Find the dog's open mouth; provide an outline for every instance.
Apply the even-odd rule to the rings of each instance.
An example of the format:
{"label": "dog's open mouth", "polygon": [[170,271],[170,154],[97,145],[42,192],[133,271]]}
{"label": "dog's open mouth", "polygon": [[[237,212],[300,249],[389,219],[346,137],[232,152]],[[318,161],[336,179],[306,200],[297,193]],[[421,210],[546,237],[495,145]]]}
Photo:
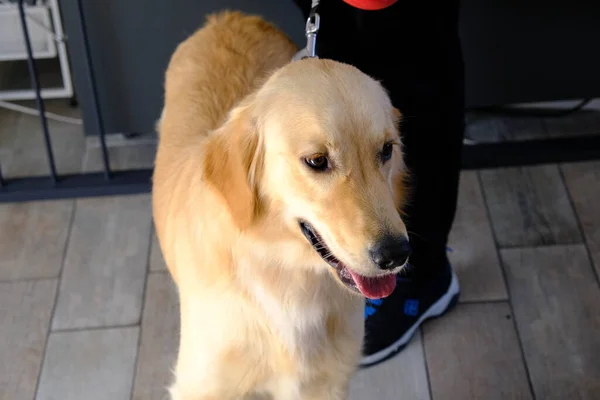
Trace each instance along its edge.
{"label": "dog's open mouth", "polygon": [[345,265],[332,253],[316,230],[311,225],[304,221],[300,221],[299,224],[303,234],[308,240],[314,249],[336,272],[342,283],[352,290],[359,292],[369,299],[379,299],[389,296],[395,288],[396,284],[396,275],[390,274],[374,277],[368,277],[360,275],[353,271]]}

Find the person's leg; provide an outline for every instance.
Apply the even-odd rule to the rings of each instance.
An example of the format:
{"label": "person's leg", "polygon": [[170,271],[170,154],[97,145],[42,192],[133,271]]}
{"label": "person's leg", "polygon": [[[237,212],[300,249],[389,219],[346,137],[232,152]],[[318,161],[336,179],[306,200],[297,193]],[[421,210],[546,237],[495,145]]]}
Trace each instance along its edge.
{"label": "person's leg", "polygon": [[[380,81],[389,92],[392,102],[403,114],[403,121],[400,127],[407,165],[411,176],[411,197],[406,208],[406,221],[413,249],[410,262],[413,266],[406,279],[400,279],[398,287],[391,296],[382,301],[369,302],[366,309],[366,333],[363,365],[374,364],[394,354],[407,344],[415,330],[425,318],[444,312],[455,302],[458,295],[458,284],[449,266],[446,254],[447,239],[455,214],[464,128],[464,86],[462,54],[458,34],[458,0],[438,2],[435,7],[428,3],[400,0],[388,8],[378,11],[363,11],[352,7],[340,0],[322,0],[319,9],[321,21],[317,42],[317,56],[351,64]],[[311,1],[295,0],[307,17]]]}

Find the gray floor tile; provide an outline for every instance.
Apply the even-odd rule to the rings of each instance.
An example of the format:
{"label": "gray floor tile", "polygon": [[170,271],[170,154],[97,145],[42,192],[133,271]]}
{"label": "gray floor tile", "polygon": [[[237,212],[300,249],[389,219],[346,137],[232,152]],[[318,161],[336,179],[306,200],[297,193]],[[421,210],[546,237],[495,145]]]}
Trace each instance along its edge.
{"label": "gray floor tile", "polygon": [[497,241],[500,247],[527,246],[580,243],[582,239],[575,216],[557,166],[553,165],[542,165],[533,167],[496,169],[480,171],[484,191]]}
{"label": "gray floor tile", "polygon": [[0,204],[0,280],[4,280],[57,277],[61,268],[70,225],[73,204],[73,200],[63,200],[26,203],[14,203]]}
{"label": "gray floor tile", "polygon": [[508,303],[501,303],[473,304],[458,305],[454,311],[439,320],[432,321],[424,326],[424,343],[433,400],[498,399],[532,399],[518,340]]}
{"label": "gray floor tile", "polygon": [[151,271],[167,271],[167,267],[163,257],[161,249],[155,231],[153,231],[152,237],[150,258],[149,262]]}
{"label": "gray floor tile", "polygon": [[[140,144],[127,146],[109,147],[109,159],[111,170],[136,169],[153,168],[156,151],[156,144]],[[103,170],[102,152],[100,147],[87,148],[84,160],[84,171],[89,172],[99,171]]]}
{"label": "gray floor tile", "polygon": [[[25,60],[20,62],[2,62],[0,65],[0,87],[4,90],[19,90],[24,89],[31,90],[31,82]],[[59,61],[57,57],[51,58],[37,58],[36,65],[37,70],[41,87],[58,87],[62,86],[62,78],[60,72],[60,68]],[[23,103],[30,103],[30,101],[23,101]],[[63,102],[68,101],[61,99],[56,101],[62,100]]]}
{"label": "gray floor tile", "polygon": [[547,137],[548,133],[542,119],[538,118],[514,117],[508,117],[478,112],[469,112],[467,116],[466,136],[474,140],[485,142],[522,141],[522,140],[539,139]]}
{"label": "gray floor tile", "polygon": [[0,108],[0,156],[4,156],[0,161],[2,161],[2,167],[6,168],[8,164],[4,164],[5,160],[7,162],[6,156],[10,154],[10,152],[14,145],[15,141],[18,136],[17,131],[18,126],[21,115],[16,112],[2,108]]}
{"label": "gray floor tile", "polygon": [[[75,119],[82,119],[82,114],[81,110],[78,106],[74,107],[70,104],[70,100],[66,99],[45,99],[44,102],[44,106],[47,112],[53,113],[62,116]],[[37,109],[37,105],[35,100],[26,100],[18,102],[18,103],[24,106],[32,108]],[[53,123],[58,121],[52,121]]]}
{"label": "gray floor tile", "polygon": [[544,121],[545,129],[549,137],[581,136],[598,134],[598,129],[600,126],[600,110],[582,110],[576,113],[558,118],[545,118]]}
{"label": "gray floor tile", "polygon": [[[105,142],[108,147],[124,147],[146,145],[152,144],[156,147],[158,143],[158,136],[156,132],[146,132],[144,133],[139,133],[131,136],[120,133],[109,133],[105,135]],[[86,141],[86,146],[89,148],[99,148],[101,144],[101,139],[97,136],[87,136]]]}
{"label": "gray floor tile", "polygon": [[575,209],[582,227],[588,248],[591,254],[598,276],[600,276],[600,162],[590,162],[564,165],[562,167],[567,187],[571,194]]}
{"label": "gray floor tile", "polygon": [[[15,123],[8,127],[16,136],[10,142],[10,153],[5,157],[6,161],[2,164],[4,176],[9,178],[49,174],[49,167],[44,138],[39,118],[19,113]],[[80,171],[85,141],[82,125],[72,124],[48,120],[48,125],[56,169],[59,174],[75,173]],[[58,114],[65,114],[58,110]],[[0,136],[4,133],[0,131]]]}
{"label": "gray floor tile", "polygon": [[52,333],[49,339],[36,400],[130,400],[134,372],[139,328],[118,328],[84,331]]}
{"label": "gray floor tile", "polygon": [[458,205],[454,223],[449,239],[449,246],[452,250],[449,256],[452,265],[459,277],[461,288],[461,301],[473,301],[507,299],[507,293],[492,233],[478,179],[477,172],[473,171],[462,172],[460,187]]}
{"label": "gray floor tile", "polygon": [[526,117],[498,115],[482,112],[468,112],[466,118],[467,122],[466,133],[467,137],[482,142],[522,141],[526,140],[590,135],[598,133],[598,126],[600,126],[600,111],[596,109],[586,109],[570,115],[566,115],[559,118],[545,117]]}
{"label": "gray floor tile", "polygon": [[422,343],[419,330],[417,331],[414,338],[402,352],[393,358],[383,363],[363,370],[359,370],[352,379],[350,387],[350,400],[376,399],[381,400],[395,400],[399,398],[406,400],[430,400]]}
{"label": "gray floor tile", "polygon": [[65,260],[56,311],[53,320],[53,329],[66,329],[133,324],[139,322],[140,318],[143,292],[146,276],[151,224],[151,208],[149,195],[137,195],[118,197],[83,199],[77,200],[70,241]]}
{"label": "gray floor tile", "polygon": [[136,377],[133,394],[133,400],[168,400],[168,394],[167,390],[173,379],[172,369],[175,364],[179,341],[179,311],[177,290],[170,276],[166,273],[150,273],[148,279],[144,311],[141,328],[141,338]]}
{"label": "gray floor tile", "polygon": [[35,390],[42,361],[55,295],[57,284],[56,280],[41,280],[36,281],[0,283],[0,399],[13,400],[30,400],[34,398]]}
{"label": "gray floor tile", "polygon": [[597,399],[600,392],[600,364],[597,359],[600,354],[600,313],[597,308],[600,303],[600,291],[583,245],[568,245],[536,248],[502,250],[501,254],[507,274],[508,284],[518,327],[536,398],[545,400],[584,399]]}

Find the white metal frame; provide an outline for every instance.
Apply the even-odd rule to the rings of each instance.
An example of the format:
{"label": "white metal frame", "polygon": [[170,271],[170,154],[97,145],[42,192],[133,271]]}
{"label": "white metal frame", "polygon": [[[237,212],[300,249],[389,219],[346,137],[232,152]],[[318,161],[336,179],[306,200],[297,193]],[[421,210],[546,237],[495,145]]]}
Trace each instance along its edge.
{"label": "white metal frame", "polygon": [[[56,46],[60,67],[63,85],[62,87],[41,88],[41,94],[42,98],[47,99],[66,98],[70,98],[74,95],[71,73],[66,45],[66,37],[63,29],[58,0],[46,0],[46,4],[50,11]],[[36,98],[34,89],[6,90],[0,89],[0,100],[7,100],[11,101],[22,100],[31,100]],[[36,22],[28,20],[28,28]],[[14,8],[18,7],[15,3]]]}
{"label": "white metal frame", "polygon": [[[0,61],[26,60],[28,57],[18,9],[13,3],[0,2],[0,36]],[[53,58],[57,56],[56,42],[54,32],[51,25],[51,16],[49,7],[45,4],[26,7],[26,14],[28,18],[32,23],[28,25],[32,51],[36,59],[45,58]]]}

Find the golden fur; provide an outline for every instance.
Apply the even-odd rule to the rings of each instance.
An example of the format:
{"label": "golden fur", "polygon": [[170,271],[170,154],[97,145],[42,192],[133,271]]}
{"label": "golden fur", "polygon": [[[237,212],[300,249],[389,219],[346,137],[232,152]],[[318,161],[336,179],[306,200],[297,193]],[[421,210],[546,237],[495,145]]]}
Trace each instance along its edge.
{"label": "golden fur", "polygon": [[[164,110],[157,125],[160,139],[153,181],[154,219],[161,248],[179,292],[181,312],[180,346],[171,393],[174,400],[220,400],[252,398],[258,395],[269,395],[274,399],[346,399],[348,382],[358,362],[363,332],[363,298],[342,285],[336,275],[311,246],[299,229],[298,218],[306,219],[317,228],[334,254],[352,269],[367,277],[379,274],[365,253],[383,229],[407,234],[397,211],[403,198],[403,166],[400,146],[394,146],[393,158],[383,166],[377,163],[377,151],[386,140],[399,140],[396,125],[398,117],[381,85],[347,64],[313,58],[290,63],[297,48],[285,35],[259,18],[229,11],[209,17],[206,24],[177,48],[167,69]],[[329,174],[313,173],[301,160],[316,153],[328,153],[336,168]]]}

